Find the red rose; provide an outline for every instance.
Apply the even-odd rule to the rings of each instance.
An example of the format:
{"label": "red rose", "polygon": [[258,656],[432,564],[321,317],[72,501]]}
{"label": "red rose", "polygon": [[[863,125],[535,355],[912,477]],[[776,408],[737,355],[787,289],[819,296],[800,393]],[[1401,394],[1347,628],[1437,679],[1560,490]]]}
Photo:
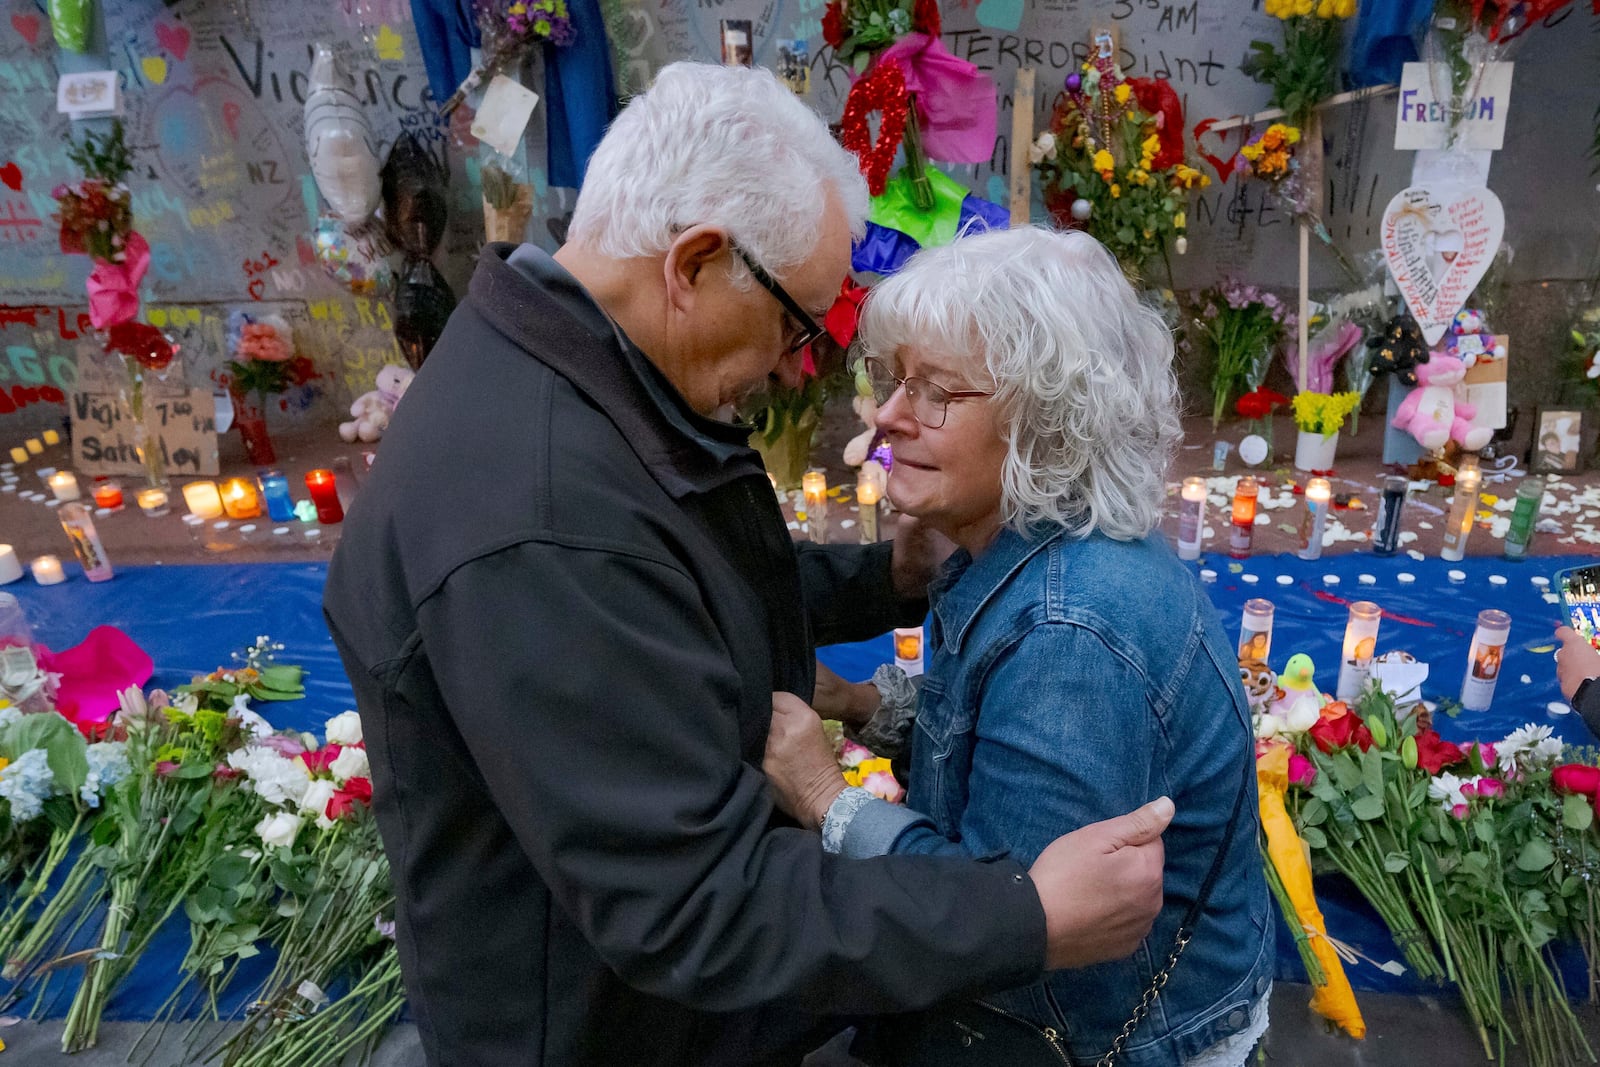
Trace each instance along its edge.
{"label": "red rose", "polygon": [[832,0],[827,5],[822,21],[824,39],[829,46],[837,50],[849,36],[842,12],[842,0]]}
{"label": "red rose", "polygon": [[1374,742],[1369,729],[1363,721],[1357,725],[1353,735],[1352,740],[1361,752],[1365,753],[1373,746]]}
{"label": "red rose", "polygon": [[1419,732],[1416,737],[1418,755],[1417,765],[1431,775],[1436,775],[1445,767],[1454,765],[1465,760],[1465,755],[1460,747],[1441,738],[1436,731],[1430,729]]}
{"label": "red rose", "polygon": [[346,781],[345,785],[330,798],[325,810],[325,816],[331,820],[337,820],[355,813],[358,804],[370,805],[372,794],[371,781],[366,778],[351,778]]}
{"label": "red rose", "polygon": [[336,744],[329,744],[315,751],[305,751],[300,758],[307,770],[313,777],[319,774],[330,773],[331,764],[337,759],[343,747]]}
{"label": "red rose", "polygon": [[1593,800],[1600,796],[1600,768],[1581,764],[1567,764],[1555,768],[1552,773],[1552,786],[1557,793],[1562,794],[1582,795]]}
{"label": "red rose", "polygon": [[1236,411],[1244,419],[1260,419],[1270,415],[1274,408],[1288,403],[1289,399],[1284,395],[1265,388],[1259,388],[1240,397],[1236,402]]}
{"label": "red rose", "polygon": [[913,30],[922,33],[936,40],[941,36],[941,17],[937,0],[915,0],[913,15]]}
{"label": "red rose", "polygon": [[1159,118],[1158,134],[1160,149],[1153,159],[1153,170],[1165,170],[1182,162],[1184,158],[1184,122],[1181,100],[1169,82],[1158,78],[1134,78],[1128,80],[1140,109]]}
{"label": "red rose", "polygon": [[169,365],[178,349],[155,327],[146,323],[124,322],[111,327],[107,334],[105,350],[109,353],[117,353],[135,360],[146,369],[159,372]]}
{"label": "red rose", "polygon": [[[1358,728],[1364,732],[1365,727],[1360,718],[1352,712],[1343,703],[1335,702],[1323,707],[1318,721],[1307,733],[1322,752],[1329,753],[1352,744]],[[1370,745],[1370,733],[1367,738]]]}

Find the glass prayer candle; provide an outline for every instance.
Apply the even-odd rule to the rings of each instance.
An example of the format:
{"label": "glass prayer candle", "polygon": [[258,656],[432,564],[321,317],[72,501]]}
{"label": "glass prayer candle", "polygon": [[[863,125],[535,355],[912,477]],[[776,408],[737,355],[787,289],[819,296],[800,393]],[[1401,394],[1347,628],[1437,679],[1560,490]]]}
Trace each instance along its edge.
{"label": "glass prayer candle", "polygon": [[152,487],[139,490],[136,495],[137,502],[144,515],[149,518],[157,518],[168,515],[170,499],[167,490]]}
{"label": "glass prayer candle", "polygon": [[1372,550],[1376,555],[1387,556],[1393,555],[1398,550],[1401,528],[1401,521],[1409,485],[1408,479],[1402,476],[1392,475],[1385,480],[1372,536]]}
{"label": "glass prayer candle", "polygon": [[923,643],[924,633],[922,626],[906,628],[898,628],[893,631],[893,638],[895,654],[895,664],[909,676],[923,674],[924,666]]}
{"label": "glass prayer candle", "polygon": [[1238,481],[1232,505],[1229,551],[1233,558],[1243,559],[1248,557],[1251,550],[1259,489],[1256,479],[1251,476],[1243,476]]}
{"label": "glass prayer candle", "polygon": [[1502,610],[1486,609],[1479,613],[1469,652],[1469,657],[1460,698],[1463,708],[1470,711],[1487,711],[1491,704],[1497,681],[1500,675],[1509,634],[1510,616]]}
{"label": "glass prayer candle", "polygon": [[59,444],[61,440],[59,432],[53,429],[43,431],[42,439],[44,446],[54,446]]}
{"label": "glass prayer candle", "polygon": [[65,574],[58,557],[51,555],[44,555],[33,560],[30,567],[32,575],[36,583],[43,586],[58,584],[65,581]]}
{"label": "glass prayer candle", "polygon": [[1444,544],[1440,554],[1441,558],[1448,561],[1462,561],[1475,516],[1481,482],[1481,471],[1474,467],[1464,467],[1457,471],[1453,502],[1448,517],[1444,534]]}
{"label": "glass prayer candle", "polygon": [[1238,649],[1238,657],[1241,662],[1248,660],[1267,663],[1270,653],[1275,607],[1269,600],[1254,598],[1244,603]]}
{"label": "glass prayer candle", "polygon": [[186,484],[183,489],[186,504],[192,514],[207,520],[220,518],[224,512],[222,500],[216,484],[210,481],[200,481]]}
{"label": "glass prayer candle", "polygon": [[8,544],[0,544],[0,584],[7,584],[19,580],[23,574],[20,562],[13,546]]}
{"label": "glass prayer candle", "polygon": [[294,506],[287,479],[280,471],[272,470],[259,475],[260,490],[266,505],[269,517],[276,522],[287,522],[295,519]]}
{"label": "glass prayer candle", "polygon": [[870,476],[864,476],[858,480],[856,489],[860,515],[861,542],[865,544],[875,543],[878,539],[878,505],[881,495],[878,485]]}
{"label": "glass prayer candle", "polygon": [[826,526],[828,505],[826,475],[820,471],[808,471],[803,475],[802,485],[808,533],[813,542],[822,542],[826,540]]}
{"label": "glass prayer candle", "polygon": [[118,510],[124,507],[124,497],[118,482],[114,481],[102,481],[97,479],[93,492],[93,498],[97,506],[111,510]]}
{"label": "glass prayer candle", "polygon": [[1348,702],[1356,699],[1367,682],[1381,620],[1381,610],[1374,602],[1358,601],[1350,604],[1347,626],[1344,638],[1341,663],[1336,692],[1336,699]]}
{"label": "glass prayer candle", "polygon": [[69,471],[59,471],[48,476],[46,481],[56,500],[64,502],[80,500],[81,490],[79,484],[74,474]]}
{"label": "glass prayer candle", "polygon": [[220,493],[225,513],[230,519],[247,519],[259,516],[260,512],[259,495],[251,481],[241,477],[227,479],[221,486]]}
{"label": "glass prayer candle", "polygon": [[332,471],[325,469],[318,469],[307,472],[305,482],[320,524],[328,525],[340,523],[344,516],[343,509],[339,499],[336,479]]}
{"label": "glass prayer candle", "polygon": [[1331,498],[1331,483],[1327,478],[1315,477],[1308,480],[1304,492],[1306,509],[1301,524],[1298,557],[1304,560],[1318,560],[1322,553],[1322,540]]}
{"label": "glass prayer candle", "polygon": [[60,511],[60,520],[88,580],[92,582],[104,581],[113,577],[113,570],[98,536],[89,507],[81,503],[74,502],[63,505]]}
{"label": "glass prayer candle", "polygon": [[1529,476],[1518,486],[1513,514],[1504,540],[1504,554],[1507,559],[1521,560],[1526,556],[1541,505],[1545,486],[1542,478]]}
{"label": "glass prayer candle", "polygon": [[1204,479],[1197,476],[1185,478],[1180,492],[1179,523],[1177,545],[1179,558],[1185,560],[1199,559],[1203,536],[1206,489]]}

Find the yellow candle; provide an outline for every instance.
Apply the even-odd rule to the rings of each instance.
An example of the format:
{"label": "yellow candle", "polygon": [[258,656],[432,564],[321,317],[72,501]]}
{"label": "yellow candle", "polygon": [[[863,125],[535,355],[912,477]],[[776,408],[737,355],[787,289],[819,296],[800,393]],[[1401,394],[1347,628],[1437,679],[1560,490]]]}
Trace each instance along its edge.
{"label": "yellow candle", "polygon": [[224,510],[230,519],[247,519],[260,515],[259,497],[253,484],[244,478],[236,477],[223,482],[220,493]]}
{"label": "yellow candle", "polygon": [[54,446],[60,443],[61,438],[59,432],[53,429],[50,429],[43,432],[43,443],[48,446]]}
{"label": "yellow candle", "polygon": [[827,513],[827,487],[825,474],[820,471],[810,471],[803,474],[802,482],[808,531],[811,540],[820,542],[825,539]]}
{"label": "yellow candle", "polygon": [[881,497],[881,492],[876,480],[870,475],[864,473],[858,481],[856,489],[860,512],[861,539],[862,543],[875,543],[878,539],[878,504]]}
{"label": "yellow candle", "polygon": [[19,464],[27,462],[29,457],[28,451],[20,446],[10,448],[10,454],[13,462]]}
{"label": "yellow candle", "polygon": [[183,489],[185,501],[191,513],[203,519],[213,519],[220,518],[224,512],[223,504],[216,483],[209,481],[200,481],[186,484]]}
{"label": "yellow candle", "polygon": [[136,498],[139,506],[147,517],[155,518],[167,515],[169,508],[169,497],[167,492],[160,488],[147,488],[137,491]]}
{"label": "yellow candle", "polygon": [[31,438],[26,440],[25,445],[28,452],[33,455],[38,455],[42,453],[44,447],[40,440],[36,438]]}
{"label": "yellow candle", "polygon": [[81,495],[80,487],[74,474],[68,471],[61,471],[49,476],[47,482],[56,499],[63,502],[78,500]]}

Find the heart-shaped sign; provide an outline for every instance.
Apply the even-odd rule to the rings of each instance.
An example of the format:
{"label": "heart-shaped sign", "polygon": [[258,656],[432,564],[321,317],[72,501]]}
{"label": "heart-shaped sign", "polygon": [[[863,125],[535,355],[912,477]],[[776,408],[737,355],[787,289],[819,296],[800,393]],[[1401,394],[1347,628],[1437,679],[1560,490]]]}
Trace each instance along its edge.
{"label": "heart-shaped sign", "polygon": [[13,13],[11,17],[11,24],[18,34],[31,46],[36,46],[42,27],[41,18],[33,14]]}
{"label": "heart-shaped sign", "polygon": [[14,191],[21,192],[23,174],[19,166],[14,162],[8,162],[0,168],[0,182]]}
{"label": "heart-shaped sign", "polygon": [[[1230,154],[1225,160],[1211,154],[1206,151],[1201,139],[1220,120],[1216,118],[1206,118],[1196,125],[1192,130],[1197,153],[1216,171],[1220,183],[1226,183],[1235,169],[1237,157],[1237,153]],[[1217,135],[1224,138],[1229,131],[1221,131]]]}
{"label": "heart-shaped sign", "polygon": [[[862,173],[867,179],[871,196],[881,195],[904,134],[909,105],[909,98],[904,73],[895,62],[881,62],[855,82],[847,98],[841,122],[840,144],[857,156]],[[875,140],[871,134],[869,120],[874,111],[879,113],[879,127]]]}
{"label": "heart-shaped sign", "polygon": [[186,27],[175,25],[169,25],[157,22],[155,26],[155,35],[159,45],[181,62],[185,60],[191,41],[190,31]]}
{"label": "heart-shaped sign", "polygon": [[1486,272],[1503,238],[1504,212],[1500,199],[1487,188],[1463,186],[1428,187],[1414,186],[1400,191],[1387,206],[1382,221],[1381,242],[1391,274],[1430,346],[1437,343]]}

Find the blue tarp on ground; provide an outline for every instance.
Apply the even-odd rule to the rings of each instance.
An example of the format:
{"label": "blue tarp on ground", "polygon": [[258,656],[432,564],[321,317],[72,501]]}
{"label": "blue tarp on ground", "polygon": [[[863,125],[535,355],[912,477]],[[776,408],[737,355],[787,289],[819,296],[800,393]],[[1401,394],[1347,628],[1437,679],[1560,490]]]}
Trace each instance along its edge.
{"label": "blue tarp on ground", "polygon": [[[1400,557],[1384,560],[1363,553],[1307,563],[1291,556],[1260,557],[1239,563],[1214,556],[1200,563],[1218,573],[1208,590],[1230,633],[1236,633],[1244,600],[1261,596],[1276,604],[1272,664],[1280,668],[1291,652],[1306,651],[1318,666],[1317,679],[1323,690],[1333,690],[1348,600],[1370,599],[1385,609],[1377,649],[1405,649],[1433,666],[1425,696],[1457,698],[1477,612],[1488,606],[1512,615],[1511,636],[1492,710],[1436,723],[1449,740],[1496,739],[1527,722],[1550,724],[1570,744],[1596,744],[1578,717],[1549,710],[1561,701],[1550,654],[1560,611],[1530,579],[1593,560],[1572,557],[1538,558],[1520,563],[1481,558],[1456,564]],[[59,650],[77,642],[96,624],[118,625],[150,653],[157,667],[151,685],[174,686],[230,662],[230,655],[264,633],[287,645],[281,658],[308,668],[306,699],[265,709],[277,726],[319,730],[326,719],[353,706],[350,689],[320,614],[325,564],[324,563],[124,567],[113,581],[92,585],[78,576],[59,586],[41,588],[27,581],[10,586],[30,615],[37,641]],[[166,998],[187,941],[181,922],[163,933],[106,1014],[113,1019],[147,1019]],[[1381,924],[1342,880],[1330,878],[1317,883],[1331,934],[1379,962],[1399,957]],[[822,650],[821,659],[847,678],[862,679],[893,656],[886,638]],[[1421,991],[1422,985],[1360,963],[1350,973],[1357,989]],[[1304,980],[1286,930],[1280,929],[1280,977]],[[55,998],[53,1014],[64,1013],[69,997]],[[1464,580],[1451,582],[1450,570],[1465,572]],[[1581,993],[1581,977],[1570,988]]]}

